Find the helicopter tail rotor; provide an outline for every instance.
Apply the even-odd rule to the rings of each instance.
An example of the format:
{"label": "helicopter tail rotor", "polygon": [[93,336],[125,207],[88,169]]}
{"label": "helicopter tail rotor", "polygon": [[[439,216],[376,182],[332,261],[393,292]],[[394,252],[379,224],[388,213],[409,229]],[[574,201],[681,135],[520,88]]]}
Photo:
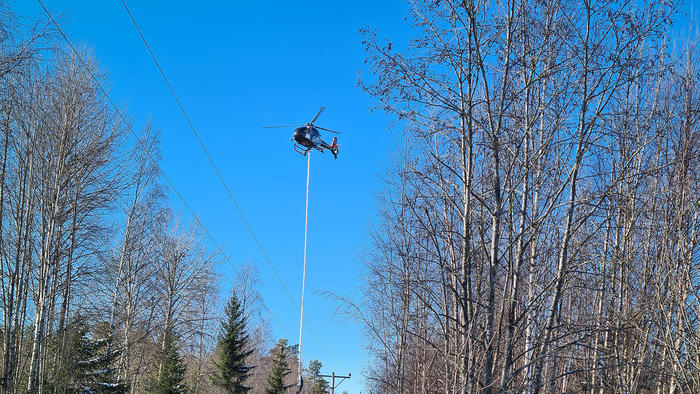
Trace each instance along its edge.
{"label": "helicopter tail rotor", "polygon": [[336,160],[338,154],[340,145],[337,145],[337,137],[334,137],[331,144],[330,149],[330,150]]}

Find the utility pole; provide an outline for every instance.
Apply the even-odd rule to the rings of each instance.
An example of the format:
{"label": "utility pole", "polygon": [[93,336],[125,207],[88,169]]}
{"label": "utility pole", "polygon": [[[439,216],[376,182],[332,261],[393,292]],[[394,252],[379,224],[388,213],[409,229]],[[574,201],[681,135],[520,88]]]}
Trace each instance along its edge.
{"label": "utility pole", "polygon": [[[331,390],[331,394],[335,394],[334,393],[335,388],[339,386],[345,379],[347,379],[351,378],[351,374],[349,372],[347,376],[336,375],[333,371],[331,375],[324,375],[320,374],[316,376],[323,377],[327,377],[331,378],[331,384],[330,386]],[[339,381],[337,385],[335,383],[335,379],[338,378],[343,379]]]}

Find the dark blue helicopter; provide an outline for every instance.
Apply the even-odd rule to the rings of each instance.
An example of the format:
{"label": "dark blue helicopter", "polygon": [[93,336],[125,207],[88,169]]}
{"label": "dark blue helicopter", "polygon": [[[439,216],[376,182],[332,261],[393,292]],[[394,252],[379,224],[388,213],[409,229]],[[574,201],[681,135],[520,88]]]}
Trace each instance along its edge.
{"label": "dark blue helicopter", "polygon": [[[305,125],[297,127],[294,131],[292,139],[295,143],[294,146],[294,150],[300,154],[305,155],[312,149],[317,149],[323,153],[324,149],[328,149],[333,155],[336,160],[337,158],[339,145],[337,145],[337,137],[334,137],[330,145],[322,140],[319,130],[323,130],[337,134],[341,134],[339,132],[313,125],[325,108],[322,106],[314,118]],[[293,125],[285,125],[281,126],[263,126],[267,128],[288,127],[296,127]]]}

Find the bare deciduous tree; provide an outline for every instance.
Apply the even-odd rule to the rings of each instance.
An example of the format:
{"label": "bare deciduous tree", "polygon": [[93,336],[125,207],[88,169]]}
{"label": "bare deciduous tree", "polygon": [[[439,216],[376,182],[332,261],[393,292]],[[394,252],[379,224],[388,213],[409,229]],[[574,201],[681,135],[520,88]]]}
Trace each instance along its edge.
{"label": "bare deciduous tree", "polygon": [[697,211],[693,180],[698,172],[696,144],[698,112],[696,57],[692,44],[682,56],[668,54],[666,36],[676,5],[661,2],[513,1],[498,3],[479,1],[411,2],[416,38],[405,44],[379,40],[371,31],[364,31],[370,76],[359,83],[404,130],[405,145],[388,177],[372,245],[364,257],[368,276],[362,304],[343,299],[347,312],[365,324],[374,362],[368,373],[372,387],[381,392],[442,392],[692,391],[696,374],[690,355],[696,344],[684,333],[695,332],[694,302]]}

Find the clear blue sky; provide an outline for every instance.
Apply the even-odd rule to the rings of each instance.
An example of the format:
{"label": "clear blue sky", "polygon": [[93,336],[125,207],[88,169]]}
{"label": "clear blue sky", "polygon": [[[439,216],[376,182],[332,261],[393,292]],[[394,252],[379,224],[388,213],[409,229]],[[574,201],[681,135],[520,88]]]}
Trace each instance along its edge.
{"label": "clear blue sky", "polygon": [[[309,237],[305,315],[326,346],[321,345],[305,326],[303,353],[305,366],[311,358],[323,361],[325,373],[354,374],[340,388],[357,394],[363,386],[362,372],[367,361],[359,326],[333,316],[336,305],[317,296],[314,290],[329,290],[344,296],[355,296],[362,277],[358,253],[368,242],[368,228],[374,214],[374,197],[381,187],[379,177],[384,173],[396,136],[387,130],[384,113],[368,111],[373,101],[357,87],[358,72],[365,68],[359,27],[376,27],[384,36],[407,36],[410,26],[403,20],[409,7],[399,0],[235,2],[227,1],[131,1],[126,1],[225,179],[274,264],[298,304],[300,298],[304,216],[305,159],[292,151],[290,129],[262,129],[261,125],[306,123],[323,104],[327,107],[317,124],[342,131],[340,158],[335,162],[329,153],[312,156]],[[109,74],[113,100],[125,105],[139,127],[150,117],[162,134],[162,167],[234,262],[257,265],[262,278],[261,295],[285,328],[272,321],[275,337],[289,337],[290,343],[297,343],[299,317],[247,231],[175,103],[119,1],[44,0],[73,40],[93,48],[100,64]],[[36,0],[10,0],[9,4],[21,18],[43,16]],[[224,263],[219,268],[223,291],[229,292],[232,270]],[[171,195],[172,206],[188,217],[175,195]]]}

